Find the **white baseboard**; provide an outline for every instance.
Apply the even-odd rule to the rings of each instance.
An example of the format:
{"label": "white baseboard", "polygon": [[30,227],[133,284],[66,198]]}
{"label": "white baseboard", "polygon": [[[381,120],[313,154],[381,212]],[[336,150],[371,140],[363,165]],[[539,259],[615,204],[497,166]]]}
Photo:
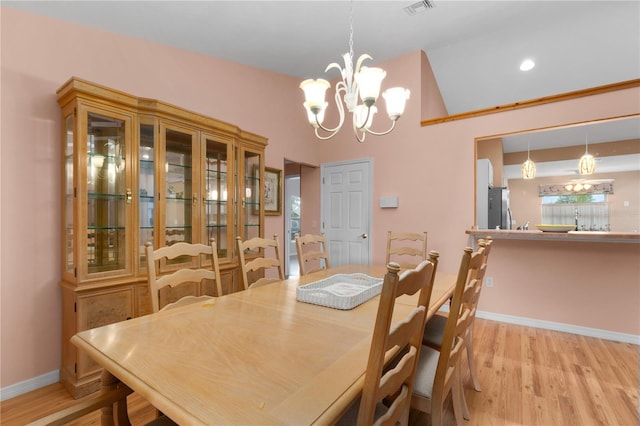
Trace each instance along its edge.
{"label": "white baseboard", "polygon": [[526,326],[563,332],[592,337],[620,342],[640,345],[640,335],[636,335],[611,331],[562,323],[508,315],[486,312],[477,311],[476,316],[480,318],[502,322]]}
{"label": "white baseboard", "polygon": [[0,389],[0,402],[40,388],[60,381],[60,373],[58,369],[44,374]]}
{"label": "white baseboard", "polygon": [[[501,322],[563,332],[592,337],[620,342],[640,345],[640,335],[636,335],[574,325],[524,317],[481,311],[476,311],[476,317]],[[444,312],[448,312],[449,308],[448,304],[444,304],[440,310]]]}

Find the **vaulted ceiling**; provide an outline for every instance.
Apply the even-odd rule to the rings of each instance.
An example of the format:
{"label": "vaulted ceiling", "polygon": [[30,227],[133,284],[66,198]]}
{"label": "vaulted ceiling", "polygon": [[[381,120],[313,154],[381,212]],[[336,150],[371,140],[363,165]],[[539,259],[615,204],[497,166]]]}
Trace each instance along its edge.
{"label": "vaulted ceiling", "polygon": [[[341,55],[349,50],[350,16],[353,24],[353,48],[355,57],[366,52],[374,58],[371,64],[422,49],[427,54],[449,114],[454,114],[640,78],[640,1],[585,1],[581,0],[561,1],[483,1],[432,0],[418,1],[144,1],[2,1],[2,5],[184,49],[304,79],[321,77],[331,79],[338,76],[334,69],[328,75],[323,72],[329,63],[342,61]],[[529,142],[533,149],[540,149],[550,142],[559,146],[584,143],[585,129],[571,128],[559,132],[521,135],[504,138],[505,152],[522,150]],[[640,126],[636,120],[631,122],[618,121],[598,130],[592,126],[590,138],[591,143],[633,138],[640,139]],[[535,68],[526,72],[520,71],[519,65],[526,57],[535,61]],[[625,162],[636,169],[640,166],[638,157],[626,157]]]}
{"label": "vaulted ceiling", "polygon": [[[424,50],[430,61],[448,112],[452,114],[640,78],[640,1],[460,1],[444,0],[412,1],[85,1],[2,1],[3,6],[14,7],[112,32],[124,34],[301,78],[335,78],[337,74],[325,75],[324,70],[330,62],[341,62],[341,55],[348,51],[350,10],[353,9],[353,48],[356,56],[366,52],[373,57],[373,62],[390,59],[412,51]],[[536,65],[530,72],[519,71],[519,64],[526,58],[534,59]]]}

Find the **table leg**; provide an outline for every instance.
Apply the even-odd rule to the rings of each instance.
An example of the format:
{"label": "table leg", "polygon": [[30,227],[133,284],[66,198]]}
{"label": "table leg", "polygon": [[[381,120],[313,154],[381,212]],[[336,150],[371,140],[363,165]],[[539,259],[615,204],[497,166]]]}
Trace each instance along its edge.
{"label": "table leg", "polygon": [[[121,399],[107,406],[102,408],[101,423],[104,426],[130,426],[131,424],[128,416],[126,396]],[[127,386],[122,383],[118,379],[105,369],[104,368],[101,378],[101,385],[103,392],[113,391],[119,387]]]}

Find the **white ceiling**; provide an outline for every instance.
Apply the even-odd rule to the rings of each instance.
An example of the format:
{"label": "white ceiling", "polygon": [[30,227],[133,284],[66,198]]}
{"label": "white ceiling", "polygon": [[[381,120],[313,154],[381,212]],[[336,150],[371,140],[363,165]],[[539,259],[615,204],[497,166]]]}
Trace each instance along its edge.
{"label": "white ceiling", "polygon": [[[341,62],[341,55],[348,51],[349,11],[353,6],[354,52],[356,56],[366,52],[374,58],[371,64],[423,49],[429,58],[449,114],[463,112],[633,79],[640,78],[640,1],[472,1],[432,0],[434,7],[410,17],[403,9],[416,1],[262,1],[3,1],[3,5],[136,37],[306,79],[325,76],[324,70],[330,62]],[[532,58],[537,66],[527,73],[519,71],[519,63],[526,58]],[[335,70],[327,78],[338,76]]]}
{"label": "white ceiling", "polygon": [[[481,1],[430,0],[434,8],[426,8],[418,1],[104,1],[3,1],[2,6],[9,6],[56,18],[184,49],[300,78],[336,78],[337,70],[326,76],[323,71],[330,62],[342,62],[341,55],[348,51],[350,9],[353,8],[354,54],[369,53],[373,58],[372,64],[422,49],[427,54],[449,114],[453,114],[640,78],[640,1],[586,1],[576,0],[554,1]],[[539,149],[550,143],[559,146],[580,144],[584,139],[584,129],[568,128],[550,136],[551,132],[505,137],[505,151],[522,150],[528,141],[533,149]],[[636,120],[622,125],[622,120],[601,130],[589,130],[591,143],[601,141],[600,133],[617,138],[640,138],[640,126]],[[528,72],[519,71],[519,64],[525,57],[536,61],[536,67]],[[421,11],[411,17],[404,9],[416,4]],[[623,159],[628,164],[640,166],[638,157]],[[539,175],[545,173],[545,165],[539,164]],[[558,164],[554,167],[568,168],[569,164]]]}
{"label": "white ceiling", "polygon": [[640,140],[640,116],[602,121],[538,131],[505,136],[502,138],[503,144],[503,152],[509,153],[526,151],[528,145],[530,150],[535,150],[582,145],[587,142],[591,144],[612,142],[636,139]]}

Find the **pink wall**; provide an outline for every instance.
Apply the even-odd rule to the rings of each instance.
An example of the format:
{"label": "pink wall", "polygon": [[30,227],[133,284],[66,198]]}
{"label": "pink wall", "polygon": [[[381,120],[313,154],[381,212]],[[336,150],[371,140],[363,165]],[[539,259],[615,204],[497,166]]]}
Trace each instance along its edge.
{"label": "pink wall", "polygon": [[[374,262],[383,262],[386,229],[420,229],[429,231],[430,248],[441,251],[441,270],[455,272],[462,247],[468,243],[464,232],[473,222],[473,143],[475,137],[639,112],[639,90],[629,90],[550,105],[421,128],[420,123],[423,78],[421,74],[422,52],[414,52],[383,64],[388,72],[387,85],[406,85],[413,93],[406,112],[393,134],[358,144],[348,130],[331,141],[317,141],[306,121],[297,79],[22,12],[1,6],[1,126],[0,191],[2,202],[1,223],[1,321],[0,330],[1,388],[58,369],[60,362],[60,195],[60,114],[54,92],[72,75],[140,96],[159,99],[229,122],[269,138],[266,165],[283,169],[283,158],[310,164],[367,157],[374,158]],[[481,309],[568,323],[638,335],[638,306],[629,306],[628,300],[638,300],[638,248],[630,245],[612,247],[586,243],[578,248],[553,245],[539,249],[526,242],[511,242],[504,250],[498,243],[492,266],[497,287],[484,293]],[[584,304],[558,303],[568,298],[540,292],[535,299],[527,299],[542,282],[550,289],[562,286],[567,293],[586,287],[590,289]],[[587,264],[595,264],[604,248],[617,256],[607,255],[598,275],[594,267],[569,274],[564,261],[577,259],[573,252],[579,250]],[[596,314],[603,302],[603,279],[615,275],[616,279],[607,281],[606,293],[611,306],[623,306],[605,319]],[[400,208],[379,210],[377,200],[384,195],[399,195]],[[266,218],[266,235],[282,234],[282,216]],[[319,191],[315,191],[307,206],[318,206]]]}

